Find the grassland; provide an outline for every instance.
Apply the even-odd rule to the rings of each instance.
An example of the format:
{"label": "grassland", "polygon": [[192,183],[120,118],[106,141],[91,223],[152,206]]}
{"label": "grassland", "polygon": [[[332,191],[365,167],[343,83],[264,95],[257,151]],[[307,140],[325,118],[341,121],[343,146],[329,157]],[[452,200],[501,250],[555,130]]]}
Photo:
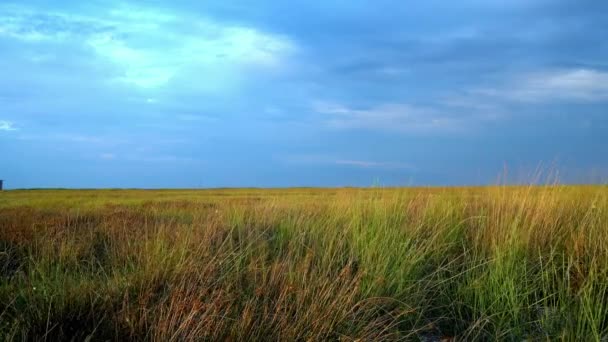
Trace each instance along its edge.
{"label": "grassland", "polygon": [[410,340],[435,341],[452,338],[460,340],[600,340],[608,338],[608,186],[546,186],[538,187],[437,188],[417,189],[333,189],[157,191],[120,190],[82,191],[59,190],[11,191],[0,193],[0,340],[141,340],[164,341],[199,340],[345,340]]}

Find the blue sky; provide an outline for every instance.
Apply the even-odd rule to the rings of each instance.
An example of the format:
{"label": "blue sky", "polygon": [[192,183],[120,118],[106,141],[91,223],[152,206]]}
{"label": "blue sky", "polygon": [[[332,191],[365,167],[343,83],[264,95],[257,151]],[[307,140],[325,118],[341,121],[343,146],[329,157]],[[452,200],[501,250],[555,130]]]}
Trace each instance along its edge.
{"label": "blue sky", "polygon": [[528,180],[537,168],[557,170],[563,182],[604,182],[608,174],[608,1],[513,0],[411,1],[210,0],[206,1],[35,1],[0,2],[0,175],[9,187],[167,187],[436,185],[493,184],[506,165],[511,180]]}

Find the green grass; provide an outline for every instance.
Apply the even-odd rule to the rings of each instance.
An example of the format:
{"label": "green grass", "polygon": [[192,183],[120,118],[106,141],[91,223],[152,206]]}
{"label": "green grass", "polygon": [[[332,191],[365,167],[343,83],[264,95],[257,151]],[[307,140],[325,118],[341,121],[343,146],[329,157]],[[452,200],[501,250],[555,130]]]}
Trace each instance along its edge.
{"label": "green grass", "polygon": [[476,188],[225,190],[58,190],[8,191],[0,193],[0,340],[141,340],[164,341],[199,340],[424,340],[606,340],[608,336],[608,186],[558,186],[537,187],[482,187]]}

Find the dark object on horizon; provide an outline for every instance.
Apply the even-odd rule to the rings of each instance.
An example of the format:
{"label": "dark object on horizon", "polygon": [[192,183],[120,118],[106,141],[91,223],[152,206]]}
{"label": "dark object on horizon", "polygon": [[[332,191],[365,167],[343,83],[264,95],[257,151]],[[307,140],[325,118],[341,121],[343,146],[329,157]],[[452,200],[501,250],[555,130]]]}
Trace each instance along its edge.
{"label": "dark object on horizon", "polygon": [[3,180],[0,180],[0,191],[4,190],[3,189]]}

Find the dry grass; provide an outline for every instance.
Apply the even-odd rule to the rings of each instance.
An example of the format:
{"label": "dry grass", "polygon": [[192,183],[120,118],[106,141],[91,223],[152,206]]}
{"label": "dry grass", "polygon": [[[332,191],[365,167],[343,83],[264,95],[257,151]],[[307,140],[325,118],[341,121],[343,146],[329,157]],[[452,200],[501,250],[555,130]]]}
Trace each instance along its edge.
{"label": "dry grass", "polygon": [[0,340],[141,340],[164,341],[201,340],[420,340],[429,341],[453,338],[464,340],[527,339],[601,340],[608,338],[608,187],[588,187],[545,186],[539,187],[441,188],[415,189],[333,189],[162,191],[70,191],[64,190],[12,191],[0,193]]}

